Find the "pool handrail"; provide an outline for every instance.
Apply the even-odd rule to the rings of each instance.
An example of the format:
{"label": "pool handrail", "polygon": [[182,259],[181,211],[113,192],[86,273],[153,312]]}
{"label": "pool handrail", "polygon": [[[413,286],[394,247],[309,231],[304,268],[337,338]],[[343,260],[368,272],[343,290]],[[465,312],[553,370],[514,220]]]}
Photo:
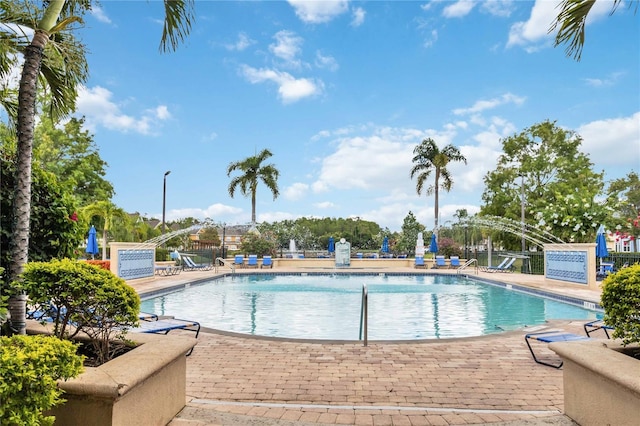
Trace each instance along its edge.
{"label": "pool handrail", "polygon": [[459,275],[466,267],[471,265],[471,264],[475,263],[475,270],[476,276],[478,273],[478,263],[477,259],[473,258],[472,259],[468,259],[465,263],[456,270],[456,274],[458,274]]}
{"label": "pool handrail", "polygon": [[368,342],[368,290],[366,284],[363,284],[362,295],[361,311],[360,322],[360,327],[359,340],[363,340],[363,330],[364,332],[364,346],[367,346]]}
{"label": "pool handrail", "polygon": [[233,274],[235,274],[235,265],[234,263],[227,265],[227,263],[225,259],[220,257],[217,257],[215,260],[215,273],[218,273],[218,266],[221,264],[225,266],[229,266],[231,269]]}

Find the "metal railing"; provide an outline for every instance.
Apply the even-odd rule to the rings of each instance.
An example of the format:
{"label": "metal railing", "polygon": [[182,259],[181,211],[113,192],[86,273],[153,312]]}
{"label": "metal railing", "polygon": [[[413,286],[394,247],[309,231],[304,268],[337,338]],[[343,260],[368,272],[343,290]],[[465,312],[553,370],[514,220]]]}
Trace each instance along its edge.
{"label": "metal railing", "polygon": [[456,274],[460,274],[465,268],[475,263],[475,268],[474,268],[476,276],[478,273],[478,263],[477,259],[473,258],[474,259],[469,259],[461,266],[456,270]]}
{"label": "metal railing", "polygon": [[[359,340],[364,340],[364,346],[367,346],[368,342],[368,334],[367,336],[368,328],[368,292],[366,284],[363,284],[362,295],[361,311],[360,322],[360,327]],[[364,339],[362,338],[364,333]]]}
{"label": "metal railing", "polygon": [[215,272],[218,273],[218,268],[220,265],[221,264],[225,266],[229,266],[233,273],[235,274],[235,265],[232,263],[228,265],[227,264],[226,260],[220,257],[217,257],[215,260]]}

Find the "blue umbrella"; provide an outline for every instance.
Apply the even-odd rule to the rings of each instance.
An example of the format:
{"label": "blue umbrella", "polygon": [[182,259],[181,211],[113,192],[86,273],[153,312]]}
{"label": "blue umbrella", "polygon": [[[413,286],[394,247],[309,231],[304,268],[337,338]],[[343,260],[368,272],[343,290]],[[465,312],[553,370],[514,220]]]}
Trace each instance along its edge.
{"label": "blue umbrella", "polygon": [[437,238],[435,233],[433,233],[431,238],[431,242],[429,247],[429,251],[435,254],[436,253],[438,252]]}
{"label": "blue umbrella", "polygon": [[89,233],[87,242],[86,253],[91,254],[93,259],[94,255],[99,253],[99,249],[97,240],[96,231],[95,227],[92,225],[89,231]]}
{"label": "blue umbrella", "polygon": [[601,269],[602,267],[602,260],[604,257],[608,257],[608,250],[606,245],[605,230],[603,225],[600,225],[596,235],[596,257],[600,258]]}
{"label": "blue umbrella", "polygon": [[333,237],[331,237],[329,238],[328,247],[328,252],[331,253],[335,252],[335,242]]}
{"label": "blue umbrella", "polygon": [[384,253],[389,253],[389,242],[388,237],[385,236],[382,243],[381,252]]}

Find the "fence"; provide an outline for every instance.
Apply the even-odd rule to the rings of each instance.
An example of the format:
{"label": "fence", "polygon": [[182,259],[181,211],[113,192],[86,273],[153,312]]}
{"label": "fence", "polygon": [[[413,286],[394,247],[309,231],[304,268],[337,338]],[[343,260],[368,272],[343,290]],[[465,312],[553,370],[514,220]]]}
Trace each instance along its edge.
{"label": "fence", "polygon": [[[524,273],[530,273],[536,275],[544,275],[544,252],[525,252],[526,259],[517,258],[514,264],[515,270]],[[636,263],[640,263],[640,252],[625,253],[621,252],[609,252],[609,256],[602,259],[605,262],[614,263],[614,269],[617,270],[626,265],[631,265]],[[520,256],[521,252],[492,251],[492,260],[495,267],[504,257],[516,256]],[[482,251],[483,252],[469,253],[470,257],[475,257],[478,261],[478,265],[487,265],[488,261],[488,252]],[[598,266],[601,259],[597,259]]]}

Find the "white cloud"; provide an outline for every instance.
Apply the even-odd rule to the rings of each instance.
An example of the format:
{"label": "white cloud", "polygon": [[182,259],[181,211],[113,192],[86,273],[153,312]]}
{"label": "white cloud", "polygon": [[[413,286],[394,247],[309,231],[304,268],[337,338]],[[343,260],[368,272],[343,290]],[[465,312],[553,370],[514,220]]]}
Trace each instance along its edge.
{"label": "white cloud", "polygon": [[577,133],[583,138],[582,151],[590,154],[590,160],[594,162],[596,171],[607,166],[630,167],[638,170],[640,166],[640,111],[628,117],[615,118],[599,120],[584,124],[577,129]]}
{"label": "white cloud", "polygon": [[356,27],[361,26],[364,22],[366,14],[366,12],[363,8],[359,7],[353,9],[352,13],[352,17],[351,26]]}
{"label": "white cloud", "polygon": [[292,103],[308,97],[316,96],[322,93],[324,89],[324,84],[319,80],[300,78],[297,79],[288,73],[270,69],[258,69],[243,65],[240,69],[241,74],[251,83],[254,84],[270,81],[277,84],[279,97],[284,103]]}
{"label": "white cloud", "polygon": [[331,209],[336,207],[336,204],[332,202],[328,201],[324,201],[326,202],[322,202],[314,203],[313,206],[317,208],[324,209]]}
{"label": "white cloud", "polygon": [[480,100],[475,102],[474,105],[468,108],[458,108],[453,110],[454,115],[460,115],[473,114],[481,112],[489,109],[493,109],[497,107],[502,105],[509,104],[521,105],[526,99],[526,97],[521,97],[510,93],[506,93],[499,97],[487,100]]}
{"label": "white cloud", "polygon": [[[561,1],[536,0],[532,10],[528,21],[522,21],[514,23],[510,29],[507,47],[516,46],[523,46],[529,52],[540,50],[544,46],[550,45],[550,40],[556,35],[548,33],[559,12],[558,6]],[[597,1],[593,6],[588,16],[587,25],[595,21],[608,14],[612,6],[612,2],[608,1]]]}
{"label": "white cloud", "polygon": [[437,30],[433,29],[430,33],[428,37],[424,39],[423,46],[426,48],[432,47],[438,39],[438,34]]}
{"label": "white cloud", "polygon": [[91,15],[99,21],[105,23],[110,24],[112,23],[111,19],[107,16],[104,10],[99,6],[95,4],[93,4],[91,8]]}
{"label": "white cloud", "polygon": [[309,185],[302,183],[295,183],[290,186],[283,191],[283,195],[285,199],[292,200],[298,200],[304,197],[309,191]]}
{"label": "white cloud", "polygon": [[238,38],[236,42],[224,46],[229,50],[234,51],[242,51],[256,43],[256,41],[249,38],[247,34],[243,32],[238,34]]}
{"label": "white cloud", "polygon": [[607,87],[615,85],[621,77],[626,74],[622,72],[615,72],[610,74],[610,75],[603,79],[595,78],[585,78],[584,80],[589,86],[596,87]]}
{"label": "white cloud", "polygon": [[514,0],[485,0],[481,6],[482,11],[489,13],[490,15],[502,17],[509,17],[513,11],[514,7]]}
{"label": "white cloud", "polygon": [[327,0],[319,1],[297,0],[288,0],[289,4],[293,7],[297,16],[304,22],[315,24],[328,22],[340,15],[347,12],[349,0]]}
{"label": "white cloud", "polygon": [[447,18],[458,18],[463,17],[469,14],[476,4],[476,2],[471,0],[458,0],[458,1],[444,8],[443,12],[443,16]]}
{"label": "white cloud", "polygon": [[[166,221],[173,221],[189,217],[192,217],[198,219],[212,218],[214,221],[218,218],[225,217],[235,217],[241,214],[243,211],[242,209],[226,205],[219,203],[211,205],[204,209],[198,208],[172,209],[166,212]],[[157,213],[151,217],[162,217],[162,213]],[[243,223],[248,221],[246,221],[237,223]]]}
{"label": "white cloud", "polygon": [[333,72],[337,71],[340,67],[334,57],[330,56],[326,56],[321,53],[323,52],[317,51],[316,54],[315,65],[319,68],[327,69]]}
{"label": "white cloud", "polygon": [[113,94],[108,90],[99,86],[92,88],[83,87],[78,90],[77,107],[77,112],[85,116],[87,127],[95,132],[97,126],[101,126],[108,129],[123,132],[134,132],[142,134],[153,134],[157,129],[160,122],[171,117],[167,107],[163,105],[145,111],[141,117],[134,117],[121,112],[120,108],[117,103],[112,100]]}
{"label": "white cloud", "polygon": [[300,61],[295,58],[301,53],[301,46],[304,40],[300,37],[296,36],[294,32],[286,30],[281,30],[272,37],[277,41],[269,45],[269,49],[275,56],[284,61],[286,65],[298,68],[300,65]]}

